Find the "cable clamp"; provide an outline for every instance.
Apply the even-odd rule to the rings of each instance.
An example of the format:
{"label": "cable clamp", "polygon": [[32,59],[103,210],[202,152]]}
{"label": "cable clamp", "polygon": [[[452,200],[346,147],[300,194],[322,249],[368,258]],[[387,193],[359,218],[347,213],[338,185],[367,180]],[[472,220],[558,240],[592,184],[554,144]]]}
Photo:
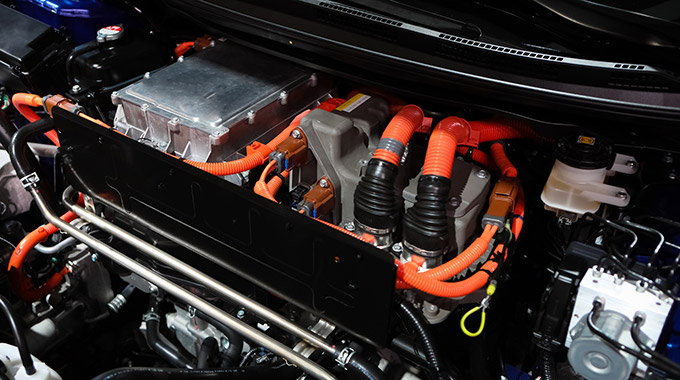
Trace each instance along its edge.
{"label": "cable clamp", "polygon": [[160,321],[160,315],[154,312],[149,312],[143,315],[143,320],[144,322],[153,321]]}
{"label": "cable clamp", "polygon": [[38,183],[40,180],[38,174],[34,172],[27,175],[20,180],[23,186],[26,190],[29,190],[29,188],[36,188]]}
{"label": "cable clamp", "polygon": [[337,355],[336,360],[336,361],[342,368],[346,368],[346,367],[349,363],[355,352],[352,348],[348,347],[346,347],[341,349]]}

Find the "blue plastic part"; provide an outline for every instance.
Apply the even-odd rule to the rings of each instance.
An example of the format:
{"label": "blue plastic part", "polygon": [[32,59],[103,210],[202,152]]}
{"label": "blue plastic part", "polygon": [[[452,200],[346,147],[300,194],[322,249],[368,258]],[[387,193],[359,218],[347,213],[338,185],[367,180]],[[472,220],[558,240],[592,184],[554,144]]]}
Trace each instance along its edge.
{"label": "blue plastic part", "polygon": [[505,363],[505,367],[507,378],[510,380],[533,380],[532,376],[524,372],[520,369],[509,364]]}
{"label": "blue plastic part", "polygon": [[105,1],[99,0],[14,0],[13,3],[17,10],[27,15],[45,23],[55,28],[65,28],[72,39],[74,45],[79,45],[96,39],[96,32],[103,27],[112,25],[127,24],[132,20],[124,10]]}

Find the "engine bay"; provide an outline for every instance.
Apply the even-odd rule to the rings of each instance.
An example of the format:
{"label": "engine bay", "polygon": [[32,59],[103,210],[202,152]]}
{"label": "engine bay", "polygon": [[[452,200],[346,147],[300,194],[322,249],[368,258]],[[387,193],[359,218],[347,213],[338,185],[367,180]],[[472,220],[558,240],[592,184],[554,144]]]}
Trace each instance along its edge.
{"label": "engine bay", "polygon": [[680,316],[677,311],[680,257],[679,154],[677,134],[655,132],[651,125],[627,124],[583,116],[583,124],[545,119],[543,115],[470,103],[447,104],[414,95],[406,87],[359,81],[359,73],[324,71],[314,59],[293,61],[178,12],[168,24],[187,23],[181,39],[147,31],[126,18],[131,7],[120,7],[122,22],[56,28],[47,26],[40,6],[23,0],[0,10],[0,19],[23,37],[16,44],[0,43],[2,113],[0,119],[3,154],[0,233],[5,271],[0,303],[7,320],[0,349],[0,379],[262,378],[319,379],[659,379],[680,377]]}

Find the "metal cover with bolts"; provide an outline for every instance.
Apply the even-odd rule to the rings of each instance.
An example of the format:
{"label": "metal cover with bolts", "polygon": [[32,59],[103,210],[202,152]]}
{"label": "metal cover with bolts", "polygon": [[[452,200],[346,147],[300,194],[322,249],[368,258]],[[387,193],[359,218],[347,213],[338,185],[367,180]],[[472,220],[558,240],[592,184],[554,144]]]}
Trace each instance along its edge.
{"label": "metal cover with bolts", "polygon": [[227,159],[255,139],[267,139],[285,127],[285,123],[297,114],[327,97],[331,89],[330,81],[294,64],[232,43],[221,42],[201,52],[148,75],[143,79],[113,94],[111,99],[118,107],[114,123],[115,128],[133,138],[159,149],[191,160],[202,161],[219,161]]}

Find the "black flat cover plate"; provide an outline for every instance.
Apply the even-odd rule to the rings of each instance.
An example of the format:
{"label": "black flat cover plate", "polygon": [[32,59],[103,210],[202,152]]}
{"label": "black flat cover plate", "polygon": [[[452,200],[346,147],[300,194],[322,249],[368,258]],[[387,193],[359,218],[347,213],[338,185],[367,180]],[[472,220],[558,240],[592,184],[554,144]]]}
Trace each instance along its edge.
{"label": "black flat cover plate", "polygon": [[134,214],[165,236],[176,241],[197,254],[196,261],[207,259],[223,270],[218,280],[228,282],[229,277],[239,276],[303,308],[315,313],[368,342],[378,346],[386,344],[396,272],[391,255],[265,199],[118,133],[56,108],[54,115],[64,154],[64,171],[70,182],[76,189],[112,206]]}

